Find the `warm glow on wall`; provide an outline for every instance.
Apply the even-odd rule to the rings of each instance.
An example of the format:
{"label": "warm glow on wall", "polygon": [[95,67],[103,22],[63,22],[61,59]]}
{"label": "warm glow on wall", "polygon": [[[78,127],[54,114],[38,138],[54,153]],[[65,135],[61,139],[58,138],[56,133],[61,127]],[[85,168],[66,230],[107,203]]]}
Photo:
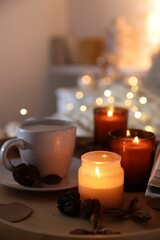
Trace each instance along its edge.
{"label": "warm glow on wall", "polygon": [[160,19],[160,1],[158,0],[149,0],[150,8],[147,19],[147,30],[148,42],[150,43],[152,51],[157,51],[159,49],[160,43],[160,29],[159,25]]}

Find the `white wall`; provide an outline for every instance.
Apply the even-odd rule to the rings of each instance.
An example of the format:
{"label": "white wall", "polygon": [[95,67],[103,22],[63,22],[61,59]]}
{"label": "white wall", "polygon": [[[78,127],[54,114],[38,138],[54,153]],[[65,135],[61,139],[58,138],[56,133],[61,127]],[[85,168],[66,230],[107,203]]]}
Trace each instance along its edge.
{"label": "white wall", "polygon": [[52,36],[57,35],[63,35],[72,34],[76,36],[81,36],[92,35],[92,36],[104,34],[108,21],[114,16],[122,14],[126,14],[133,21],[137,18],[140,25],[139,11],[136,8],[141,6],[136,4],[146,1],[144,0],[59,0],[1,0],[0,3],[0,127],[9,121],[14,120],[23,120],[18,111],[22,108],[28,109],[28,113],[27,117],[39,117],[51,114],[52,106],[52,91],[48,82],[49,52],[49,41]]}
{"label": "white wall", "polygon": [[62,35],[66,33],[67,27],[67,0],[58,1],[54,0],[6,0],[4,1],[0,1],[0,126],[5,125],[8,121],[17,120],[21,120],[25,117],[20,116],[19,111],[22,107],[28,109],[28,113],[27,117],[40,117],[48,114],[48,105],[53,103],[48,103],[49,97],[47,93],[47,84],[48,78],[47,72],[49,64],[49,54],[48,50],[50,38],[55,35]]}
{"label": "white wall", "polygon": [[144,23],[146,11],[147,7],[148,7],[149,1],[143,0],[70,0],[69,26],[70,34],[80,37],[91,36],[104,35],[109,22],[114,18],[118,16],[125,16],[130,23],[134,24],[140,28],[143,27],[144,29]]}

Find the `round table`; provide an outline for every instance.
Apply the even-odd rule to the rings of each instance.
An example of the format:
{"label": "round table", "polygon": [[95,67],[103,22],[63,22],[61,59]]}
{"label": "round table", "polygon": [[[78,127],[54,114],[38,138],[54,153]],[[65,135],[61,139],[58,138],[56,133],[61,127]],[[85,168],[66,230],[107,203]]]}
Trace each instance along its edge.
{"label": "round table", "polygon": [[76,228],[82,228],[90,230],[92,226],[88,220],[83,219],[79,217],[69,217],[61,214],[57,207],[57,200],[58,196],[63,192],[61,191],[37,192],[14,189],[4,186],[0,186],[0,203],[18,202],[24,204],[33,209],[32,214],[26,219],[22,221],[13,223],[7,222],[6,220],[0,219],[0,238],[4,240],[11,239],[14,235],[14,239],[19,240],[17,239],[30,240],[32,239],[37,240],[46,240],[73,239],[125,239],[129,240],[136,239],[141,240],[160,239],[160,212],[152,209],[147,205],[148,198],[142,192],[136,193],[132,193],[126,192],[124,195],[124,203],[126,207],[133,197],[137,197],[139,206],[148,211],[152,215],[152,219],[146,223],[139,223],[129,219],[109,222],[107,222],[107,226],[116,231],[120,231],[122,233],[118,235],[98,235],[94,236],[82,235],[71,235],[70,231]]}

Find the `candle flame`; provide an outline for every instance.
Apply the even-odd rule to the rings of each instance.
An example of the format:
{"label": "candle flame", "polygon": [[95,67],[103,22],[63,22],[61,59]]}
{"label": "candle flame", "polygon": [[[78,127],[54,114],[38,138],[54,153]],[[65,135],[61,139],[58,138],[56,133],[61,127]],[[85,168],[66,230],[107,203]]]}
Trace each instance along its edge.
{"label": "candle flame", "polygon": [[139,143],[139,139],[137,135],[133,140],[134,143]]}
{"label": "candle flame", "polygon": [[98,166],[96,166],[95,170],[95,174],[96,174],[99,179],[100,177],[100,172]]}
{"label": "candle flame", "polygon": [[111,110],[110,109],[107,113],[108,118],[109,117],[112,117],[113,115],[113,111]]}
{"label": "candle flame", "polygon": [[132,136],[131,135],[129,130],[127,128],[126,135],[128,137]]}
{"label": "candle flame", "polygon": [[109,109],[107,113],[108,118],[109,117],[112,117],[113,115],[114,108],[113,107]]}

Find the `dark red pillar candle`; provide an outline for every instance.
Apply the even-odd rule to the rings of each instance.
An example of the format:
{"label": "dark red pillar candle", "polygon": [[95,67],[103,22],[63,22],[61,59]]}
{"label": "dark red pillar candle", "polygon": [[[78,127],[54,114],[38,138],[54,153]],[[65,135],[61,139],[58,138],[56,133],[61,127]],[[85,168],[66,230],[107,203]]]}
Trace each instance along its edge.
{"label": "dark red pillar candle", "polygon": [[121,163],[124,170],[124,180],[125,190],[130,191],[137,191],[144,190],[147,186],[147,184],[151,170],[153,161],[153,156],[155,148],[155,134],[151,132],[148,132],[144,130],[136,129],[129,129],[127,130],[120,130],[112,131],[110,134],[110,150],[114,152],[119,154],[122,158],[122,159]]}
{"label": "dark red pillar candle", "polygon": [[127,128],[128,120],[128,111],[126,108],[120,107],[109,106],[105,107],[98,107],[94,109],[94,135],[95,143],[102,146],[108,146],[108,133],[113,130],[120,129],[125,129]]}

